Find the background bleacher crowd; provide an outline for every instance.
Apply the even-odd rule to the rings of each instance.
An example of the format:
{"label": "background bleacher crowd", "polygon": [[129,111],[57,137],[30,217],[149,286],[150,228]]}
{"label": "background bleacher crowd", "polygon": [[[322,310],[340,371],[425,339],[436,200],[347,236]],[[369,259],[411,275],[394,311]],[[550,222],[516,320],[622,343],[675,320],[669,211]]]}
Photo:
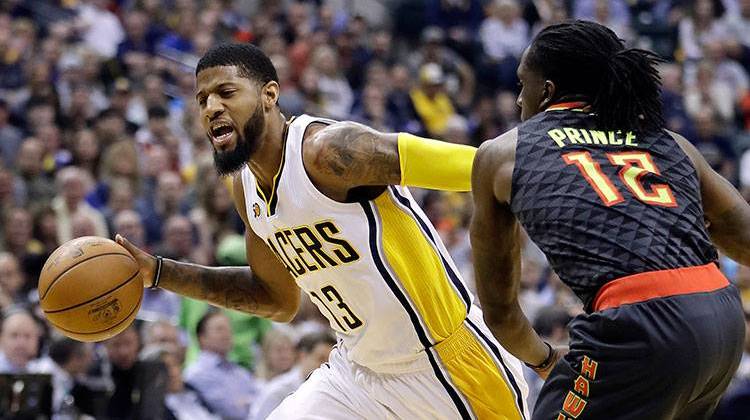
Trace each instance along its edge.
{"label": "background bleacher crowd", "polygon": [[[59,337],[40,315],[35,287],[45,258],[61,243],[84,234],[112,237],[119,232],[146,250],[174,259],[212,265],[245,265],[242,223],[234,210],[231,194],[213,168],[212,148],[198,121],[194,92],[194,67],[204,51],[219,42],[251,42],[261,47],[276,65],[281,85],[280,107],[287,117],[304,113],[358,121],[383,131],[403,131],[476,146],[518,124],[516,67],[523,50],[543,27],[572,17],[594,20],[611,27],[630,46],[654,50],[667,60],[660,68],[667,126],[691,139],[714,168],[750,197],[750,0],[317,0],[1,0],[0,5],[0,221],[0,373],[50,373],[53,379],[53,410],[59,420],[83,415],[116,419],[261,419],[325,359],[333,343],[327,322],[306,298],[295,321],[286,325],[220,309],[164,291],[147,291],[135,326],[98,346]],[[522,306],[540,333],[555,344],[567,342],[566,322],[581,311],[581,303],[562,285],[537,248],[528,244],[523,251]],[[467,228],[471,215],[470,195],[419,191],[415,192],[470,286],[473,275]],[[750,339],[743,362],[716,418],[735,418],[750,397]],[[722,268],[750,302],[750,270],[723,257]],[[532,401],[541,382],[529,374]]]}

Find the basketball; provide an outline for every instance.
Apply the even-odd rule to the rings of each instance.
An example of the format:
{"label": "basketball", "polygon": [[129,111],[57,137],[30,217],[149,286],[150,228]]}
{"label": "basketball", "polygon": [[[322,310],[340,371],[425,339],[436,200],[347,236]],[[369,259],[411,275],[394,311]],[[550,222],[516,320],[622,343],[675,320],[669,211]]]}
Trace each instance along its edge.
{"label": "basketball", "polygon": [[113,241],[102,237],[85,236],[68,241],[55,250],[45,262],[39,279],[38,290],[41,308],[49,321],[66,336],[82,341],[90,342],[101,341],[116,335],[128,327],[132,322],[140,308],[143,292],[142,283],[138,275],[139,266],[125,248]]}

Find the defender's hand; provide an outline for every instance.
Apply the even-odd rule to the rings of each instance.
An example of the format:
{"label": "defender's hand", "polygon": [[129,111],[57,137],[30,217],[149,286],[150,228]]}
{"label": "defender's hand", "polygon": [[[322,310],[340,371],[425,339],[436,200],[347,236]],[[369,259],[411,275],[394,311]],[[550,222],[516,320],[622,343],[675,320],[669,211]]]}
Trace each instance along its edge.
{"label": "defender's hand", "polygon": [[150,287],[154,278],[154,274],[156,266],[156,258],[132,244],[120,234],[116,234],[115,241],[126,249],[133,257],[139,266],[139,274],[144,288]]}

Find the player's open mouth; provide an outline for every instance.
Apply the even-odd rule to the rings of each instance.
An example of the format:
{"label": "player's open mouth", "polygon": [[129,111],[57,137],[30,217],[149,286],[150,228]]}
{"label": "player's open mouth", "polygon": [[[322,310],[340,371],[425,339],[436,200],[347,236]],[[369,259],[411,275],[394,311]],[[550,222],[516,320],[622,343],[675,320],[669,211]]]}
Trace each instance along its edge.
{"label": "player's open mouth", "polygon": [[226,122],[219,122],[211,127],[210,131],[210,135],[215,146],[221,147],[225,146],[229,142],[233,135],[235,131],[232,125]]}

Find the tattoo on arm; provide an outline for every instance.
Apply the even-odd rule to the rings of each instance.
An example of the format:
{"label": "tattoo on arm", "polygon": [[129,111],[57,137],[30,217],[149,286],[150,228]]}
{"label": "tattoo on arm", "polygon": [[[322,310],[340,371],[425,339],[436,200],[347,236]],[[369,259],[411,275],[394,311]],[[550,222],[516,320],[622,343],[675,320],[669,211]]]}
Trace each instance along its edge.
{"label": "tattoo on arm", "polygon": [[161,287],[192,298],[204,300],[215,305],[267,317],[273,313],[273,304],[268,293],[263,284],[253,275],[248,267],[207,267],[199,265],[165,260],[160,283]]}
{"label": "tattoo on arm", "polygon": [[[337,178],[351,187],[366,185],[381,185],[398,184],[401,180],[400,167],[396,134],[385,135],[361,125],[347,122],[335,124],[321,131],[319,135],[324,136],[326,141],[316,159],[317,167],[328,174]],[[393,136],[390,140],[387,136]]]}

